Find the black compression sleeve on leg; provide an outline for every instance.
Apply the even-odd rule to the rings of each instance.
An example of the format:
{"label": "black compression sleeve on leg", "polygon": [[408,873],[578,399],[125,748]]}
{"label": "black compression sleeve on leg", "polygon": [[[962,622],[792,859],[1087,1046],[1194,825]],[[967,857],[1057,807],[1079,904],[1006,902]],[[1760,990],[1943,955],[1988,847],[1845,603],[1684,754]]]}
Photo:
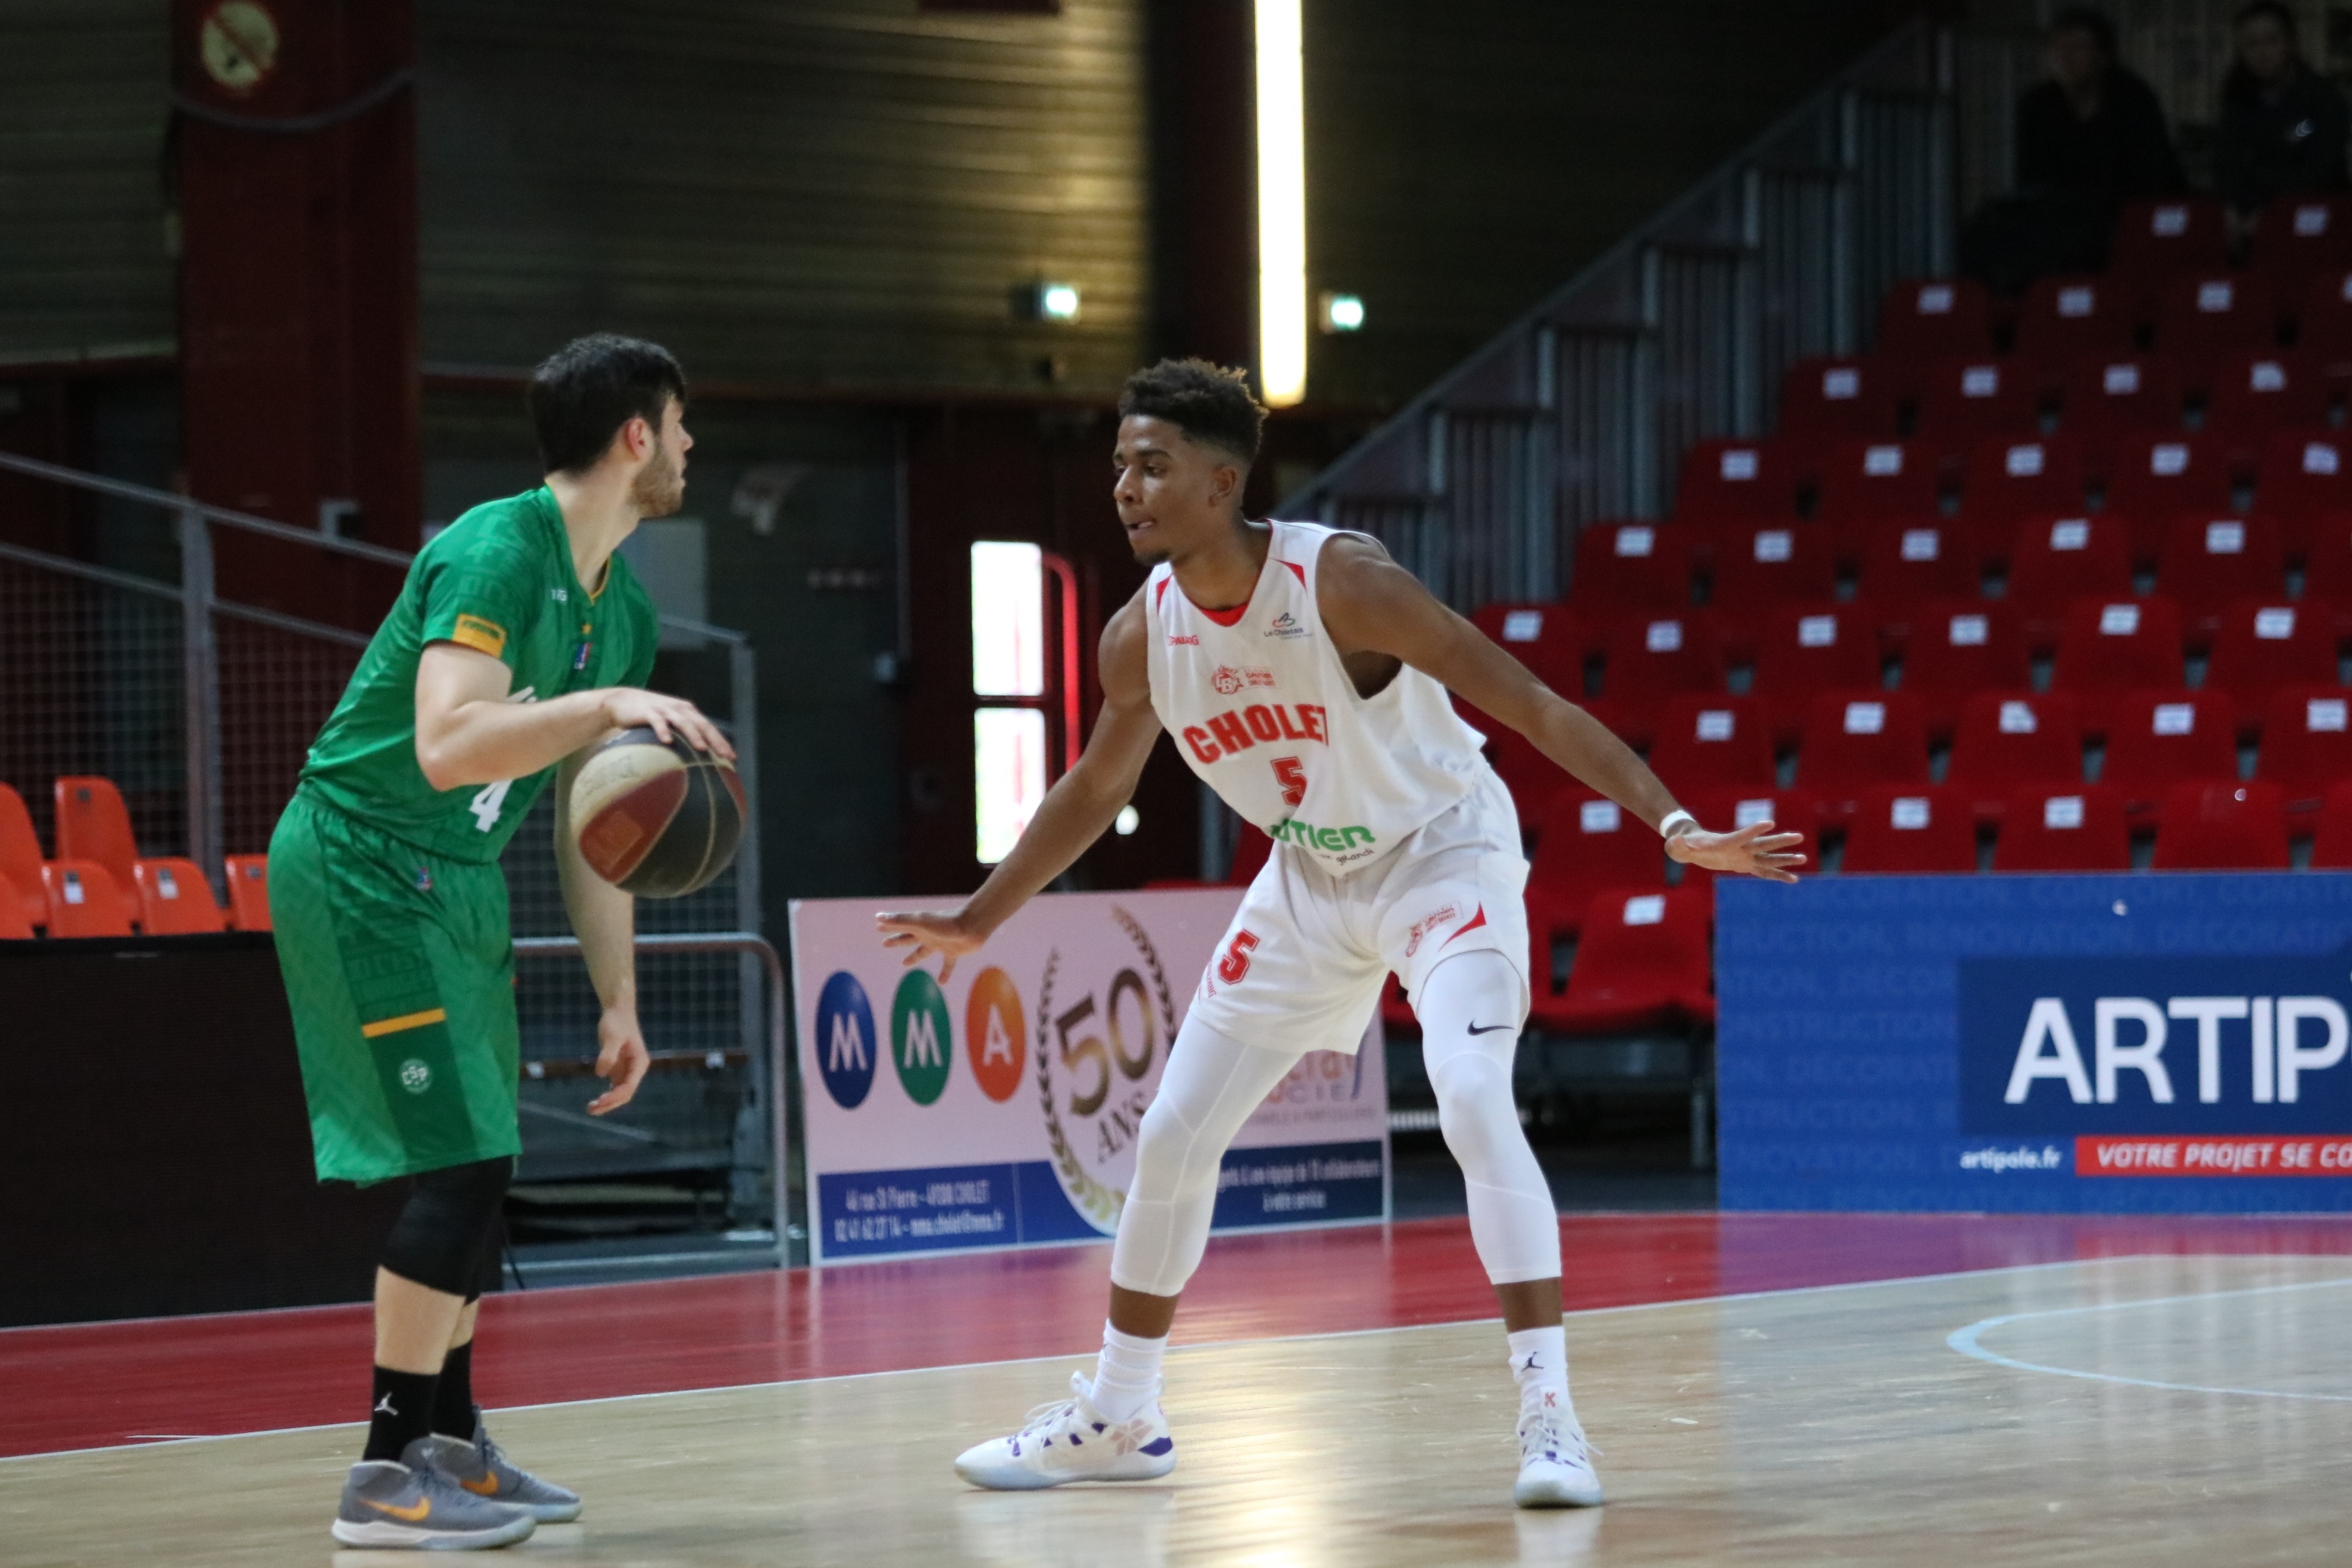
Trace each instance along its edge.
{"label": "black compression sleeve on leg", "polygon": [[385,1244],[381,1262],[387,1271],[434,1290],[462,1298],[475,1293],[481,1254],[493,1221],[499,1217],[514,1163],[510,1156],[422,1173]]}

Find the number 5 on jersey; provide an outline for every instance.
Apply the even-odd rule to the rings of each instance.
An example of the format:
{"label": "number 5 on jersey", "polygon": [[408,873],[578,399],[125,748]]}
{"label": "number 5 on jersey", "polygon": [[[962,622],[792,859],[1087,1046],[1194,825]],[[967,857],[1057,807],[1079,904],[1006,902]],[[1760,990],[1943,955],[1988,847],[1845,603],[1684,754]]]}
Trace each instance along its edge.
{"label": "number 5 on jersey", "polygon": [[1245,977],[1251,965],[1253,952],[1260,944],[1260,937],[1244,928],[1234,934],[1217,962],[1218,977],[1228,984],[1236,984]]}
{"label": "number 5 on jersey", "polygon": [[1278,784],[1284,805],[1295,809],[1302,805],[1308,786],[1308,782],[1300,759],[1295,755],[1272,759],[1270,764]]}

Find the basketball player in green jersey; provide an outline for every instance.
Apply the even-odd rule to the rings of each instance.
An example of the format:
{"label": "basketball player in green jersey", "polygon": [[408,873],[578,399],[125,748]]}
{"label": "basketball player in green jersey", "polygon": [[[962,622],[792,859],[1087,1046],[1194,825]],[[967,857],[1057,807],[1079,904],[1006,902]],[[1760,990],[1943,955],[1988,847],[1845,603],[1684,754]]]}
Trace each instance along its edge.
{"label": "basketball player in green jersey", "polygon": [[581,755],[614,730],[642,725],[731,757],[730,742],[690,702],[646,691],[658,637],[654,605],[615,550],[643,518],[672,514],[683,500],[685,378],[672,355],[650,343],[600,334],[571,342],[535,372],[529,398],[547,476],[541,489],[470,510],[425,548],[314,746],[270,847],[269,885],[278,952],[290,1003],[320,1180],[416,1179],[376,1274],[373,1399],[367,1448],[347,1480],[331,1534],[346,1546],[494,1547],[526,1538],[537,1522],[577,1518],[581,1500],[512,1466],[485,1432],[471,1396],[471,1344],[480,1289],[499,1278],[501,1204],[518,1152],[519,1048],[507,892],[498,858],[551,773],[557,776],[555,852],[565,904],[602,1005],[597,1069],[611,1087],[587,1109],[600,1116],[629,1102],[649,1064],[635,1009],[632,899],[587,870],[567,830],[567,786]]}

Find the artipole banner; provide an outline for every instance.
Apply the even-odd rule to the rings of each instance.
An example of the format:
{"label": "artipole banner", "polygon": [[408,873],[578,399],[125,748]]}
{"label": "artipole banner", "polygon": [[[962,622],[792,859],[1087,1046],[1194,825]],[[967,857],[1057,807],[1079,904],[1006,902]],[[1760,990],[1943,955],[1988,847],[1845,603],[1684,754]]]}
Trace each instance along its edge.
{"label": "artipole banner", "polygon": [[[939,984],[936,961],[908,970],[874,927],[880,908],[953,908],[956,899],[795,900],[790,905],[797,1042],[802,1079],[813,1263],[1105,1238],[1114,1234],[1133,1167],[1136,1135],[1203,967],[1239,904],[1240,889],[1217,889],[1040,896]],[[1385,1067],[1376,1014],[1356,1051],[1311,1050],[1245,1124],[1223,1161],[1213,1219],[1218,1230],[1383,1219],[1390,1209]]]}

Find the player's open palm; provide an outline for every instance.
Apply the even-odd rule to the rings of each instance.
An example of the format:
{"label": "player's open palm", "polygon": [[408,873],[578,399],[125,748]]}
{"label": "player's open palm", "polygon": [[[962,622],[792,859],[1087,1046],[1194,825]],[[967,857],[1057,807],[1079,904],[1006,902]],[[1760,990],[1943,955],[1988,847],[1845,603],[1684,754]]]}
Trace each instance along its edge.
{"label": "player's open palm", "polygon": [[885,946],[904,949],[903,963],[911,968],[935,953],[942,960],[939,979],[943,982],[949,979],[959,957],[981,948],[986,936],[970,930],[960,913],[950,911],[882,912],[877,916],[877,928],[885,933]]}
{"label": "player's open palm", "polygon": [[634,1006],[612,1006],[601,1014],[598,1029],[600,1049],[596,1063],[596,1073],[607,1080],[610,1087],[585,1108],[591,1115],[603,1115],[630,1102],[649,1068],[650,1058]]}
{"label": "player's open palm", "polygon": [[1804,838],[1801,833],[1780,831],[1769,819],[1726,834],[1693,828],[1675,835],[1666,844],[1668,857],[1680,862],[1700,866],[1719,873],[1747,875],[1785,882],[1796,881],[1796,868],[1805,864],[1805,856],[1798,851]]}

